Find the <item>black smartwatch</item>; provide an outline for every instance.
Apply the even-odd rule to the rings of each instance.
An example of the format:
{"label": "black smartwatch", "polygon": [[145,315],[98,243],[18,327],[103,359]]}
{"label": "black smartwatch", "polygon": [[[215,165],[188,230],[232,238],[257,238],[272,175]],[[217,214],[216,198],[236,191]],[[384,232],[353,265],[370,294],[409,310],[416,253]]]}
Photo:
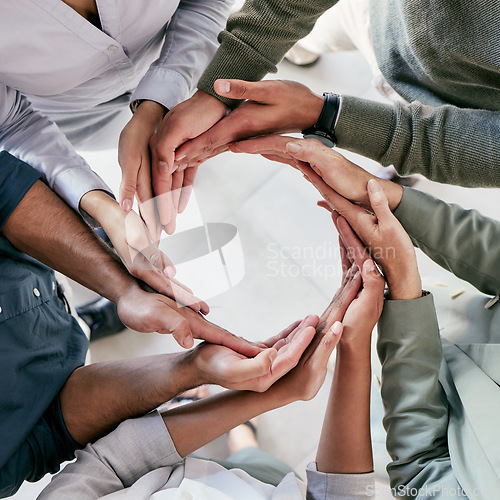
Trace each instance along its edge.
{"label": "black smartwatch", "polygon": [[341,96],[337,94],[325,92],[323,95],[324,97],[324,102],[322,110],[316,124],[309,128],[302,131],[303,136],[307,139],[312,138],[319,140],[324,144],[330,148],[335,147],[337,141],[335,134],[335,127],[340,113],[342,100]]}

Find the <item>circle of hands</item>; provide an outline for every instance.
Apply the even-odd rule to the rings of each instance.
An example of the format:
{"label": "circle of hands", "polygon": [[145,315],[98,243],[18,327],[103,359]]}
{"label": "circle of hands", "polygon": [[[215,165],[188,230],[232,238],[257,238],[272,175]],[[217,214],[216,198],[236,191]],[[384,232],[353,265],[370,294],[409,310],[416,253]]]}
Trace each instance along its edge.
{"label": "circle of hands", "polygon": [[[131,274],[146,284],[138,292],[125,293],[118,302],[118,311],[123,322],[132,329],[148,332],[171,333],[182,348],[192,348],[194,338],[205,340],[192,350],[193,359],[208,382],[232,389],[262,391],[285,385],[301,399],[311,399],[322,385],[327,371],[327,362],[336,346],[351,343],[359,336],[370,336],[382,310],[386,280],[391,294],[403,298],[414,298],[421,290],[413,246],[410,239],[392,212],[401,200],[402,188],[394,184],[376,180],[372,175],[314,139],[300,139],[274,134],[299,131],[314,124],[322,106],[322,99],[298,83],[282,81],[247,82],[232,80],[215,82],[214,89],[229,102],[232,98],[244,101],[231,112],[223,102],[201,91],[163,115],[156,103],[144,102],[120,135],[119,160],[123,174],[120,190],[121,218],[107,230],[118,254]],[[298,170],[319,192],[323,199],[317,204],[329,211],[338,233],[343,277],[340,287],[321,317],[311,315],[293,323],[278,334],[262,342],[252,344],[203,319],[209,310],[208,305],[193,295],[192,291],[175,279],[175,267],[157,246],[162,231],[172,234],[175,230],[175,218],[187,205],[198,166],[209,158],[226,151],[261,155],[268,159],[289,165]],[[139,214],[131,210],[134,197],[138,200]],[[291,109],[290,101],[300,104]]]}

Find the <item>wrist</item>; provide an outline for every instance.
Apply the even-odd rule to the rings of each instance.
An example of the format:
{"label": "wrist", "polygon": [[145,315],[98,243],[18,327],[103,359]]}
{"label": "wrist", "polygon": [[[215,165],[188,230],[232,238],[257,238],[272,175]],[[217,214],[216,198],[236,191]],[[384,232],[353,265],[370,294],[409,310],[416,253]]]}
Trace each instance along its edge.
{"label": "wrist", "polygon": [[155,101],[147,100],[143,100],[140,104],[135,110],[134,115],[132,119],[136,121],[139,120],[146,124],[159,124],[165,115],[169,110],[159,103]]}
{"label": "wrist", "polygon": [[402,274],[395,279],[387,277],[387,279],[389,290],[389,299],[394,300],[413,300],[422,296],[422,283],[418,271],[405,276]]}
{"label": "wrist", "polygon": [[118,210],[122,211],[119,205],[110,195],[103,191],[99,190],[92,190],[83,195],[80,201],[80,209],[82,209],[101,224],[101,225],[105,230],[105,225],[110,225],[116,221],[116,218],[119,214]]}

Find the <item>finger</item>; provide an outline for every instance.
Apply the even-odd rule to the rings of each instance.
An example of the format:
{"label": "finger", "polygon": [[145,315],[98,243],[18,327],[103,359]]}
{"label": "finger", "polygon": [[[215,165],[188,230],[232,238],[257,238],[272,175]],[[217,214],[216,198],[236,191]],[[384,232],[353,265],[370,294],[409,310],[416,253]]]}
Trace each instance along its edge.
{"label": "finger", "polygon": [[186,168],[184,176],[184,181],[179,201],[178,208],[178,212],[179,214],[183,212],[187,206],[192,192],[195,178],[197,173],[198,167],[194,167]]}
{"label": "finger", "polygon": [[226,80],[219,79],[214,82],[214,90],[220,95],[228,98],[245,100],[246,99],[258,102],[268,102],[270,88],[275,84],[271,81],[248,82],[248,81],[230,79]]}
{"label": "finger", "polygon": [[[316,315],[308,315],[300,322],[296,326],[293,330],[288,332],[289,333],[283,336],[283,332],[277,336],[275,344],[268,344],[278,350],[279,350],[286,345],[290,344],[293,340],[295,336],[299,332],[305,328],[309,326],[316,327],[319,321],[319,317]],[[285,332],[289,330],[287,329]]]}
{"label": "finger", "polygon": [[351,266],[351,263],[348,257],[348,253],[346,248],[340,235],[339,236],[339,247],[341,259],[342,273],[342,281],[344,281],[347,273]]}
{"label": "finger", "polygon": [[270,154],[262,154],[261,156],[271,161],[289,165],[293,167],[293,168],[297,168],[296,165],[296,161],[290,157],[286,157],[278,155]]}
{"label": "finger", "polygon": [[272,366],[273,375],[276,379],[279,378],[296,366],[302,355],[316,334],[316,329],[312,326],[307,326],[296,334],[292,342],[288,345],[286,350],[284,349],[278,351],[278,355]]}
{"label": "finger", "polygon": [[370,256],[365,246],[354,232],[344,217],[338,217],[337,222],[337,228],[347,251],[348,257],[351,262],[355,262],[359,269],[362,269],[364,263]]}
{"label": "finger", "polygon": [[290,141],[291,137],[278,135],[274,134],[263,137],[234,142],[229,145],[230,151],[237,153],[260,154],[264,151],[268,153],[277,153],[286,154],[286,156],[293,156],[286,152],[286,146]]}
{"label": "finger", "polygon": [[340,321],[336,321],[330,328],[325,331],[319,343],[309,357],[311,363],[314,371],[320,371],[321,369],[325,369],[334,349],[336,348],[341,338],[343,331],[343,326]]}
{"label": "finger", "polygon": [[173,213],[176,214],[178,213],[179,201],[181,196],[181,192],[184,182],[185,170],[177,170],[173,173],[172,180],[172,191],[173,209]]}
{"label": "finger", "polygon": [[160,162],[153,149],[151,150],[152,166],[151,170],[152,176],[152,185],[155,197],[156,197],[156,202],[161,224],[164,225],[168,223],[171,217],[171,197],[170,192],[172,179],[169,170],[169,168],[164,166],[160,167]]}
{"label": "finger", "polygon": [[119,165],[122,167],[122,177],[119,189],[119,201],[122,208],[125,212],[129,212],[132,209],[134,197],[136,193],[136,189],[138,181],[138,169],[128,163],[129,162],[123,162]]}
{"label": "finger", "polygon": [[338,153],[333,151],[328,147],[317,140],[313,139],[300,139],[287,142],[285,149],[290,155],[297,159],[314,166],[315,171],[319,174],[325,170],[336,166],[340,159],[347,160]]}
{"label": "finger", "polygon": [[318,206],[327,210],[331,213],[333,213],[337,211],[329,205],[325,200],[321,200],[317,202],[317,204]]}
{"label": "finger", "polygon": [[271,337],[264,341],[265,345],[269,346],[267,347],[272,347],[277,342],[283,338],[287,337],[300,325],[303,320],[297,320],[279,333]]}
{"label": "finger", "polygon": [[368,193],[370,201],[371,206],[377,218],[380,223],[385,224],[393,222],[396,220],[389,207],[388,201],[384,191],[381,186],[379,182],[374,179],[370,179],[367,185]]}
{"label": "finger", "polygon": [[233,382],[247,381],[268,375],[271,371],[272,365],[278,354],[276,350],[271,348],[262,351],[253,358],[244,358],[232,364],[230,375]]}
{"label": "finger", "polygon": [[372,259],[367,259],[364,263],[362,270],[363,290],[365,294],[372,295],[379,295],[383,294],[385,286],[385,281]]}
{"label": "finger", "polygon": [[189,321],[194,337],[208,342],[213,344],[222,345],[231,349],[236,352],[248,357],[254,357],[263,349],[243,338],[238,337],[217,325],[210,322],[205,319],[200,315],[188,310],[183,310]]}
{"label": "finger", "polygon": [[167,307],[164,314],[160,317],[161,325],[156,331],[161,334],[171,334],[179,345],[180,346],[186,349],[193,347],[194,341],[190,326],[187,320],[168,307]]}

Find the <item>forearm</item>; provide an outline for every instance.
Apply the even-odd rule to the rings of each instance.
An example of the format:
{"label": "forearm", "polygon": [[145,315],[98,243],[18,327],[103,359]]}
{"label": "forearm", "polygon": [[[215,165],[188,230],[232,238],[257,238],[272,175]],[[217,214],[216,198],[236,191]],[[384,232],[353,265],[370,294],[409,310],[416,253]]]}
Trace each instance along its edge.
{"label": "forearm", "polygon": [[226,391],[194,403],[167,411],[162,415],[171,437],[179,454],[183,457],[227,432],[238,425],[265,412],[285,405],[296,400],[282,391],[279,394],[272,388],[263,393],[244,391]]}
{"label": "forearm", "polygon": [[215,80],[219,78],[255,81],[262,79],[267,73],[276,71],[276,65],[295,42],[310,32],[319,16],[338,0],[322,0],[314,2],[305,2],[301,0],[248,0],[240,11],[230,16],[226,28],[219,36],[220,46],[211,62],[198,83],[198,88],[218,98],[227,104],[234,106],[238,101],[222,98],[215,93],[213,87]]}
{"label": "forearm", "polygon": [[429,107],[416,102],[409,105],[399,104],[389,105],[348,96],[343,96],[342,109],[335,132],[338,140],[338,146],[371,158],[387,166],[393,164],[400,175],[419,173],[432,180],[443,183],[472,187],[500,187],[499,163],[496,159],[500,157],[500,114],[494,111],[463,109],[451,106]]}
{"label": "forearm", "polygon": [[24,197],[7,221],[2,231],[5,237],[17,248],[55,269],[112,301],[116,301],[120,293],[131,287],[138,286],[136,282],[105,245],[100,242],[82,219],[48,188],[38,180]]}
{"label": "forearm", "polygon": [[[337,351],[336,365],[316,459],[317,471],[327,473],[347,473],[352,474],[369,472],[373,470],[373,463],[371,443],[370,426],[371,347],[370,338],[351,344],[340,342]],[[344,332],[343,336],[349,338],[349,332]]]}
{"label": "forearm", "polygon": [[379,338],[377,348],[382,367],[382,397],[385,409],[384,425],[387,432],[387,448],[394,461],[388,467],[392,487],[406,486],[419,487],[436,477],[437,469],[440,473],[450,468],[447,443],[448,409],[445,396],[439,381],[439,372],[442,358],[439,331],[432,296],[429,295],[412,301],[406,300],[386,301],[379,323]]}
{"label": "forearm", "polygon": [[493,295],[500,294],[500,269],[498,265],[498,255],[500,255],[500,222],[483,216],[475,210],[466,210],[457,205],[449,204],[430,195],[413,189],[405,188],[401,202],[394,213],[410,236],[414,244],[442,267],[464,280],[469,282],[484,293]]}
{"label": "forearm", "polygon": [[61,407],[65,422],[72,437],[78,442],[82,444],[92,441],[109,432],[119,423],[127,419],[143,415],[184,391],[197,386],[208,381],[200,378],[199,374],[189,361],[189,353],[174,353],[90,365],[76,369],[68,380],[60,393]]}
{"label": "forearm", "polygon": [[[75,152],[72,146],[55,124],[33,109],[25,97],[18,92],[0,84],[0,148],[4,149],[30,165],[41,173],[49,186],[56,193],[74,209],[78,210],[81,197],[88,191],[98,189],[111,193],[108,187],[96,173],[92,171],[84,159]],[[95,222],[89,219],[89,223]]]}

